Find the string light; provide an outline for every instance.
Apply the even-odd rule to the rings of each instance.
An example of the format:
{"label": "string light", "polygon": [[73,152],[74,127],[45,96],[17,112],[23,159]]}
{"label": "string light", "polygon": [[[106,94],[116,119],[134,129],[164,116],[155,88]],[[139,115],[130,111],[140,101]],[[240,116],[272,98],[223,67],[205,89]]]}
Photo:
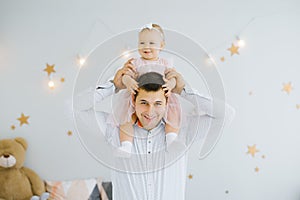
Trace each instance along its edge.
{"label": "string light", "polygon": [[50,89],[54,89],[55,84],[54,83],[51,79],[48,83],[48,85]]}
{"label": "string light", "polygon": [[211,54],[208,54],[206,59],[206,63],[210,66],[215,64],[215,61]]}
{"label": "string light", "polygon": [[76,61],[79,66],[80,67],[81,67],[85,64],[86,60],[85,58],[79,55],[77,55],[76,60]]}
{"label": "string light", "polygon": [[127,59],[131,54],[131,50],[129,46],[127,45],[126,45],[121,54],[121,56],[125,59]]}
{"label": "string light", "polygon": [[245,41],[241,39],[237,36],[236,39],[237,37],[237,43],[239,47],[244,47],[245,45]]}
{"label": "string light", "polygon": [[127,50],[125,50],[122,54],[123,59],[124,58],[128,58],[130,56],[130,52]]}
{"label": "string light", "polygon": [[84,58],[80,58],[79,61],[80,66],[84,65],[84,64],[86,60]]}

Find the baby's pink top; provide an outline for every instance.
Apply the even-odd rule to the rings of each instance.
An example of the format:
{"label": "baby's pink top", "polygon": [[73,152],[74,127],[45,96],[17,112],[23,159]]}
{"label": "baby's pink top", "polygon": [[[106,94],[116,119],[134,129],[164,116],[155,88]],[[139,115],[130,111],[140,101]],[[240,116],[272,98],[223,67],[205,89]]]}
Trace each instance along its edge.
{"label": "baby's pink top", "polygon": [[152,60],[146,60],[142,58],[137,58],[133,60],[132,63],[136,68],[139,76],[148,72],[156,72],[164,76],[165,72],[166,69],[170,67],[168,62],[167,60],[162,58],[157,58],[159,59],[154,61]]}

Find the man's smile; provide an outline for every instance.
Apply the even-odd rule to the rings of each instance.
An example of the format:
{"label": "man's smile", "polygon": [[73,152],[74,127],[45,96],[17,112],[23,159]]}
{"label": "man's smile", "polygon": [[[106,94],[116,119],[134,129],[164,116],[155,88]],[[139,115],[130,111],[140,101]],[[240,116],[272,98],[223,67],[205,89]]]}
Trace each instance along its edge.
{"label": "man's smile", "polygon": [[155,115],[151,116],[147,115],[143,115],[143,116],[147,121],[151,121],[157,117]]}

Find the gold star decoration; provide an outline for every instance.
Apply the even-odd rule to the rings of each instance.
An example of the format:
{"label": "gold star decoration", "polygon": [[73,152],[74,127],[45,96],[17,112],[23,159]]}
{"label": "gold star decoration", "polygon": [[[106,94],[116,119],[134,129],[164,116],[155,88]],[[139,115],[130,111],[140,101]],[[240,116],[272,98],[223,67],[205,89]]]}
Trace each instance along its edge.
{"label": "gold star decoration", "polygon": [[29,124],[27,120],[28,120],[29,116],[26,116],[22,113],[20,118],[16,118],[20,121],[20,126],[22,126],[24,124]]}
{"label": "gold star decoration", "polygon": [[226,58],[222,57],[219,59],[223,62],[226,60],[224,59]]}
{"label": "gold star decoration", "polygon": [[290,82],[286,84],[284,82],[283,85],[283,89],[281,89],[287,93],[287,94],[291,94],[290,93],[293,88],[291,84],[291,82]]}
{"label": "gold star decoration", "polygon": [[298,109],[300,109],[300,104],[297,104],[296,107]]}
{"label": "gold star decoration", "polygon": [[235,54],[239,54],[238,50],[239,48],[239,47],[234,45],[233,43],[232,46],[230,48],[226,49],[231,52],[231,56],[233,56]]}
{"label": "gold star decoration", "polygon": [[248,146],[248,150],[247,154],[251,154],[253,158],[254,156],[255,158],[255,154],[260,151],[257,149],[256,148],[256,144],[252,145],[254,146]]}
{"label": "gold star decoration", "polygon": [[254,171],[258,173],[260,170],[257,166],[254,170],[256,170]]}
{"label": "gold star decoration", "polygon": [[191,175],[190,173],[188,176],[189,179],[192,179],[193,177],[192,173]]}
{"label": "gold star decoration", "polygon": [[65,82],[65,78],[62,77],[60,80],[61,82]]}
{"label": "gold star decoration", "polygon": [[70,136],[73,134],[72,131],[68,131],[67,133],[69,137]]}
{"label": "gold star decoration", "polygon": [[10,130],[15,130],[16,127],[13,125],[12,124],[10,128],[12,129]]}
{"label": "gold star decoration", "polygon": [[46,67],[44,70],[45,71],[48,73],[48,77],[49,75],[50,77],[51,73],[55,73],[57,71],[54,70],[54,66],[56,65],[52,64],[54,65],[49,65],[47,62]]}

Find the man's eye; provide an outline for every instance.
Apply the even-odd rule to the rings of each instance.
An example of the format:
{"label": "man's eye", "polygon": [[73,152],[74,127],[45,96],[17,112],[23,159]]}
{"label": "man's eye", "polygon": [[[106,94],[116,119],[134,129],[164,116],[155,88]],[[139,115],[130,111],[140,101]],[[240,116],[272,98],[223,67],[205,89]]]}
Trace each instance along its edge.
{"label": "man's eye", "polygon": [[161,105],[163,104],[161,103],[156,103],[156,105],[160,106]]}
{"label": "man's eye", "polygon": [[140,44],[144,44],[144,42],[140,42]]}
{"label": "man's eye", "polygon": [[154,42],[150,42],[150,44],[156,44]]}
{"label": "man's eye", "polygon": [[146,103],[147,102],[142,102],[139,104],[141,104],[145,105]]}

